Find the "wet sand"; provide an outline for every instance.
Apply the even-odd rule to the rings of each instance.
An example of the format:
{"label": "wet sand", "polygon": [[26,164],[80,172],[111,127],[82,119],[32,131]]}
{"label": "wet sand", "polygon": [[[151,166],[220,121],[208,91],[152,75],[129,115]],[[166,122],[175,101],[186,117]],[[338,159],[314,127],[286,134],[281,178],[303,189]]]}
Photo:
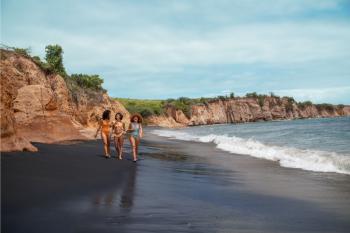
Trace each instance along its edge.
{"label": "wet sand", "polygon": [[[102,150],[99,140],[70,145],[51,145],[37,144],[39,153],[18,152],[1,154],[2,203],[2,232],[184,232],[350,232],[350,176],[330,173],[315,173],[297,169],[281,168],[278,164],[241,155],[234,155],[219,150],[210,144],[178,141],[147,134],[142,143],[141,152],[142,160],[135,164],[129,160],[106,159],[102,157]],[[130,148],[127,142],[125,156],[130,158]]]}

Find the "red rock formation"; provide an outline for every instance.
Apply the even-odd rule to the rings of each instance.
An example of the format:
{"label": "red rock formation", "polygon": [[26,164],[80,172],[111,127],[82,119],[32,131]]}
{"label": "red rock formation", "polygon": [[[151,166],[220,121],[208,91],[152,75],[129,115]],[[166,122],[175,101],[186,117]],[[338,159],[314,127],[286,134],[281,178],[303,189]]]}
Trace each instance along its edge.
{"label": "red rock formation", "polygon": [[164,116],[166,115],[159,116],[153,115],[147,118],[147,122],[148,126],[158,126],[168,128],[178,128],[185,127],[185,125],[177,122],[176,123],[175,119],[169,116]]}
{"label": "red rock formation", "polygon": [[[177,127],[181,127],[191,125],[201,125],[225,123],[237,123],[274,120],[284,120],[307,118],[320,118],[327,117],[350,116],[350,106],[340,107],[334,106],[330,109],[324,108],[317,108],[317,106],[313,105],[304,106],[304,108],[299,107],[296,103],[286,98],[271,97],[266,96],[260,104],[257,98],[240,98],[221,100],[217,100],[204,104],[198,104],[191,106],[191,117],[187,118],[182,112],[181,110],[176,110],[175,107],[169,106],[166,109],[166,117],[160,118],[153,124],[166,127],[170,124],[172,128]],[[175,121],[172,125],[168,118],[169,117]],[[162,120],[167,121],[167,123],[162,122]]]}
{"label": "red rock formation", "polygon": [[77,87],[74,93],[68,89],[65,79],[58,75],[46,75],[31,59],[10,51],[1,50],[1,59],[0,63],[1,77],[1,151],[27,150],[32,151],[38,150],[29,142],[35,142],[52,143],[66,140],[89,139],[92,137],[94,129],[88,130],[92,127],[96,127],[99,119],[102,113],[105,109],[111,109],[113,118],[115,112],[122,112],[126,123],[129,117],[129,113],[118,101],[110,99],[106,93],[87,90]]}

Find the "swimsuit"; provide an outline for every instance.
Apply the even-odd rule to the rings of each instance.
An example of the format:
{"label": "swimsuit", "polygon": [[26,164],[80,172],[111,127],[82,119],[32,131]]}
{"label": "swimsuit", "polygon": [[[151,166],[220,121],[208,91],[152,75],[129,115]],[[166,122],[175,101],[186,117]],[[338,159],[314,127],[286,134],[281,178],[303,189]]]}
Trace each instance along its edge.
{"label": "swimsuit", "polygon": [[132,131],[131,136],[135,138],[138,138],[139,136],[139,131],[140,127],[139,123],[136,123],[132,122],[131,124],[131,128],[135,131]]}
{"label": "swimsuit", "polygon": [[123,123],[119,122],[118,122],[114,124],[114,136],[117,137],[121,137],[123,135],[124,131],[124,127]]}
{"label": "swimsuit", "polygon": [[101,132],[104,134],[109,135],[110,129],[110,123],[103,120],[102,123],[102,128]]}

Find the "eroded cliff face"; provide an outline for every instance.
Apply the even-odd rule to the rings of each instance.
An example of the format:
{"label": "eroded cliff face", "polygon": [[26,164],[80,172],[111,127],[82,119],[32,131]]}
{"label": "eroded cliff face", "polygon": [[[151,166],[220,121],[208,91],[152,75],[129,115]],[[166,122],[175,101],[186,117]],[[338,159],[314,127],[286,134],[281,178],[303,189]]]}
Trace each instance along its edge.
{"label": "eroded cliff face", "polygon": [[166,128],[178,128],[185,127],[186,125],[175,121],[175,119],[169,116],[164,115],[160,116],[157,116],[153,115],[147,118],[147,122],[148,126],[158,126]]}
{"label": "eroded cliff face", "polygon": [[290,102],[288,98],[266,97],[263,102],[262,106],[260,106],[257,99],[251,98],[241,98],[225,100],[221,100],[209,103],[205,105],[193,105],[191,111],[191,116],[189,125],[218,124],[216,123],[237,123],[274,120],[284,120],[308,118],[321,118],[328,117],[349,116],[350,106],[340,107],[335,106],[332,109],[318,108],[314,105],[309,105],[302,108],[298,106],[295,102]]}
{"label": "eroded cliff face", "polygon": [[103,111],[106,109],[111,109],[113,118],[115,112],[123,112],[125,121],[129,118],[129,112],[117,101],[112,99],[105,93],[77,88],[73,93],[69,89],[64,79],[58,75],[46,75],[31,59],[9,51],[1,50],[1,59],[0,63],[1,77],[1,151],[8,151],[23,150],[34,151],[38,150],[30,142],[36,142],[51,143],[68,140],[78,140],[91,139],[93,135],[93,131],[92,127],[96,127]]}
{"label": "eroded cliff face", "polygon": [[191,106],[190,117],[186,117],[181,110],[177,110],[173,107],[167,107],[163,118],[158,119],[158,125],[162,127],[162,123],[161,119],[166,119],[166,121],[171,122],[168,118],[172,118],[175,122],[171,127],[186,126],[228,123],[239,123],[260,121],[281,120],[301,119],[306,118],[322,118],[327,117],[350,116],[350,106],[339,107],[335,106],[331,109],[323,108],[318,108],[314,105],[308,105],[300,108],[295,102],[290,102],[289,98],[266,97],[260,106],[257,98],[239,98],[213,101],[206,104],[199,104]]}

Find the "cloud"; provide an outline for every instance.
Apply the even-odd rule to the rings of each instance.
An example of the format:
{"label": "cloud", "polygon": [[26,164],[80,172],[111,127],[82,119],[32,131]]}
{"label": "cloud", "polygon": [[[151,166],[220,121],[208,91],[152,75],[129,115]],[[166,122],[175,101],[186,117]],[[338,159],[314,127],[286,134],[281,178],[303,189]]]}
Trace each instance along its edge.
{"label": "cloud", "polygon": [[[350,24],[346,1],[314,0],[296,1],[292,0],[276,1],[227,1],[139,1],[137,5],[130,1],[95,1],[73,2],[64,0],[59,2],[49,1],[40,4],[35,1],[26,1],[22,4],[4,1],[4,12],[3,42],[10,45],[21,47],[31,46],[33,53],[43,56],[45,45],[55,43],[61,44],[64,50],[64,63],[70,73],[80,72],[101,74],[109,91],[114,95],[128,95],[166,97],[205,95],[209,93],[219,93],[224,89],[235,87],[235,92],[266,92],[273,90],[298,89],[301,85],[305,88],[324,88],[328,86],[349,85],[350,47]],[[136,90],[132,93],[126,91],[131,85]],[[146,92],[143,87],[151,82]],[[52,15],[53,9],[61,13]]]}
{"label": "cloud", "polygon": [[345,104],[349,104],[350,94],[350,86],[344,86],[340,87],[335,87],[323,88],[315,89],[317,88],[297,89],[277,90],[273,91],[275,94],[283,96],[292,96],[298,101],[303,101],[310,100],[316,103],[322,103]]}
{"label": "cloud", "polygon": [[[97,35],[93,37],[77,34],[71,34],[64,31],[59,31],[52,29],[46,30],[46,35],[52,38],[63,46],[66,52],[65,57],[69,65],[79,68],[86,66],[96,66],[101,65],[133,70],[137,68],[143,71],[155,72],[188,65],[237,64],[253,64],[258,62],[277,65],[283,65],[291,63],[301,63],[324,59],[349,59],[350,42],[350,23],[341,23],[329,25],[324,22],[314,22],[301,24],[297,23],[254,24],[237,26],[208,32],[198,35],[180,29],[172,30],[165,28],[159,28],[147,29],[147,33],[131,31],[125,32],[123,36],[105,35]],[[39,40],[40,35],[40,29],[29,29],[37,35],[40,44],[35,43],[34,46],[41,48],[51,40]],[[25,38],[13,40],[23,43]]]}

